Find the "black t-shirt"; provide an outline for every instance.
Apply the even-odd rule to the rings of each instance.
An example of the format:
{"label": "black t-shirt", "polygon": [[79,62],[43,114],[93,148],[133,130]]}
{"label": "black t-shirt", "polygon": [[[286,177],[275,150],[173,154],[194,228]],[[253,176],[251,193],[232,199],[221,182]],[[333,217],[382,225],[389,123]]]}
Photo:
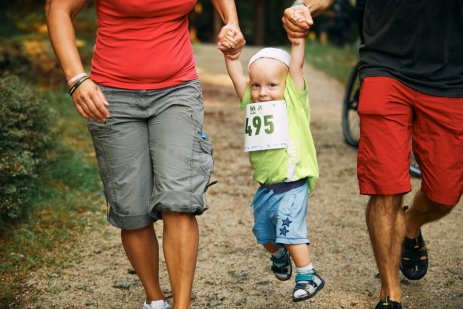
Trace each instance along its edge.
{"label": "black t-shirt", "polygon": [[364,30],[365,42],[360,48],[360,77],[375,76],[387,76],[392,77],[417,90],[434,96],[457,97],[463,97],[463,0],[367,0],[364,21]]}

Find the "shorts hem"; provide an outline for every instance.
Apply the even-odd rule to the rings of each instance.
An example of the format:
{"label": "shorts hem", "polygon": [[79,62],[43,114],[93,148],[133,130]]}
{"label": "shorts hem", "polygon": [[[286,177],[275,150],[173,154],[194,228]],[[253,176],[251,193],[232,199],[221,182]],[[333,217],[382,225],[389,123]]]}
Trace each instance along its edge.
{"label": "shorts hem", "polygon": [[126,230],[134,230],[143,228],[153,223],[159,219],[159,218],[148,215],[150,214],[128,215],[130,216],[117,214],[111,207],[108,212],[108,216],[107,219],[109,223],[118,228]]}
{"label": "shorts hem", "polygon": [[421,192],[430,200],[434,202],[445,206],[452,207],[458,204],[458,203],[461,198],[461,195],[459,198],[451,196],[448,196],[444,197],[441,195],[435,196],[427,190],[423,188],[421,188]]}
{"label": "shorts hem", "polygon": [[281,238],[277,238],[276,240],[276,244],[291,245],[306,244],[310,244],[310,241],[306,238],[297,238],[293,239]]}
{"label": "shorts hem", "polygon": [[408,185],[404,185],[400,186],[396,185],[386,186],[381,186],[375,185],[369,182],[367,183],[363,182],[359,182],[359,184],[360,194],[365,195],[392,195],[405,194],[409,192],[411,192],[412,189],[410,184]]}
{"label": "shorts hem", "polygon": [[258,244],[260,245],[269,244],[269,243],[275,245],[276,245],[276,244],[275,240],[271,239],[273,240],[262,240],[256,239]]}
{"label": "shorts hem", "polygon": [[[205,212],[208,208],[205,198],[203,194],[196,194],[187,192],[175,191],[168,191],[160,193],[156,196],[152,204],[152,213],[168,211],[173,212],[188,213],[192,213],[196,215],[200,215]],[[188,203],[188,205],[184,204]]]}

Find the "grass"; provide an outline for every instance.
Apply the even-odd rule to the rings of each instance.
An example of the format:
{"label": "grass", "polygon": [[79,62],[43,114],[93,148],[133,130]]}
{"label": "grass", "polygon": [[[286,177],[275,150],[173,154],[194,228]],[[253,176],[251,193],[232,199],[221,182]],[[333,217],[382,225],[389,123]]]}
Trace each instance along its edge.
{"label": "grass", "polygon": [[0,308],[19,306],[16,302],[23,289],[31,272],[45,265],[50,266],[64,267],[79,258],[78,255],[69,256],[67,250],[62,250],[70,245],[82,232],[85,228],[99,220],[103,223],[104,217],[99,214],[104,203],[96,165],[94,158],[88,154],[91,148],[91,142],[82,119],[77,114],[69,98],[62,95],[47,93],[47,101],[59,116],[54,129],[63,133],[63,138],[58,148],[52,155],[54,159],[54,164],[47,172],[40,176],[39,181],[42,185],[34,192],[30,192],[33,197],[34,211],[19,224],[3,224],[0,228],[0,271],[1,275],[0,284]]}
{"label": "grass", "polygon": [[[321,71],[325,72],[328,75],[344,84],[346,84],[353,68],[356,64],[358,60],[358,44],[349,45],[343,48],[330,44],[322,44],[314,39],[307,41],[305,51],[305,61]],[[291,47],[289,45],[285,49],[289,52]]]}
{"label": "grass", "polygon": [[338,47],[328,44],[322,44],[316,41],[310,41],[307,43],[306,54],[306,61],[344,84],[347,82],[350,72],[355,65],[358,59],[358,46],[356,45],[343,48]]}

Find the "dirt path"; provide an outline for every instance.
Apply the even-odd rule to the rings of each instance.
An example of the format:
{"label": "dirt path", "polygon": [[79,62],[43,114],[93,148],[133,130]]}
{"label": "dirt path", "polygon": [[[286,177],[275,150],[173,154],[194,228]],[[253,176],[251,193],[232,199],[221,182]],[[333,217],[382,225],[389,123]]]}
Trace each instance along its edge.
{"label": "dirt path", "polygon": [[[377,300],[379,281],[364,221],[364,206],[367,199],[358,195],[355,169],[356,151],[343,144],[340,123],[342,85],[308,66],[305,75],[309,82],[312,111],[312,128],[317,148],[321,174],[316,190],[310,201],[308,218],[312,258],[317,269],[327,281],[326,287],[312,300],[294,305],[289,298],[294,281],[280,282],[274,279],[269,269],[269,257],[255,242],[251,229],[252,219],[249,202],[255,190],[247,157],[242,151],[242,116],[235,93],[225,71],[221,54],[211,45],[196,46],[197,61],[204,91],[206,115],[206,129],[214,144],[215,167],[214,178],[220,181],[208,191],[209,210],[199,218],[201,240],[193,296],[193,308],[372,308]],[[32,274],[25,287],[24,295],[17,296],[24,301],[24,308],[116,308],[139,309],[144,299],[143,290],[135,275],[129,273],[130,267],[120,243],[118,230],[100,222],[106,211],[102,201],[101,213],[89,216],[88,233],[76,240],[72,247],[64,248],[74,257],[60,268],[43,268]],[[430,271],[424,279],[418,282],[402,281],[404,305],[408,308],[463,308],[463,206],[461,202],[452,215],[423,229],[430,253]],[[161,265],[162,283],[167,296],[171,296],[164,261]],[[243,60],[255,51],[247,47]],[[156,225],[156,231],[162,231],[162,223]],[[414,189],[418,188],[418,181],[413,180]],[[411,202],[408,194],[405,201]]]}

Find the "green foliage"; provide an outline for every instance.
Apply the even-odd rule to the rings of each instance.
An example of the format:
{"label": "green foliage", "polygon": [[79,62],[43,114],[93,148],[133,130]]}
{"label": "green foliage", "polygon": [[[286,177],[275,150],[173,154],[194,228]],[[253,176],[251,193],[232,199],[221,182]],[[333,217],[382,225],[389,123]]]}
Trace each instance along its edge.
{"label": "green foliage", "polygon": [[[235,1],[236,6],[239,19],[240,28],[244,35],[248,45],[258,44],[271,45],[282,45],[288,42],[286,33],[282,25],[281,19],[283,15],[284,10],[294,2],[290,0],[252,0],[250,1]],[[211,1],[199,0],[198,3],[201,7],[201,11],[191,14],[190,19],[190,27],[196,28],[198,39],[202,42],[214,42],[217,35],[216,30],[213,26],[215,10]],[[262,11],[257,10],[257,7],[262,8]]]}
{"label": "green foliage", "polygon": [[[53,162],[47,166],[46,173],[38,173],[33,180],[41,185],[35,188],[34,193],[30,198],[31,207],[22,221],[5,221],[0,224],[0,272],[2,276],[0,283],[0,308],[22,308],[20,296],[24,289],[26,281],[30,278],[30,273],[44,265],[64,268],[74,260],[80,258],[78,253],[64,259],[61,255],[69,254],[72,247],[70,243],[75,242],[86,229],[94,229],[96,224],[103,224],[105,220],[104,196],[102,190],[94,157],[89,155],[91,143],[81,117],[78,115],[65,92],[61,93],[46,92],[43,97],[48,105],[59,112],[59,117],[55,118],[52,124],[53,129],[67,135],[69,142],[64,138],[56,139],[56,147],[52,154]],[[60,247],[67,250],[55,250]],[[82,147],[86,150],[77,149]]]}
{"label": "green foliage", "polygon": [[358,46],[356,45],[342,48],[329,44],[322,44],[315,41],[311,41],[307,43],[305,60],[309,63],[345,84],[347,82],[350,72],[358,60]]}
{"label": "green foliage", "polygon": [[21,217],[31,205],[31,196],[36,186],[36,179],[38,174],[43,172],[49,161],[51,152],[54,147],[54,137],[50,127],[52,116],[41,97],[34,88],[12,75],[3,75],[0,79],[0,198],[0,220],[14,221]]}

